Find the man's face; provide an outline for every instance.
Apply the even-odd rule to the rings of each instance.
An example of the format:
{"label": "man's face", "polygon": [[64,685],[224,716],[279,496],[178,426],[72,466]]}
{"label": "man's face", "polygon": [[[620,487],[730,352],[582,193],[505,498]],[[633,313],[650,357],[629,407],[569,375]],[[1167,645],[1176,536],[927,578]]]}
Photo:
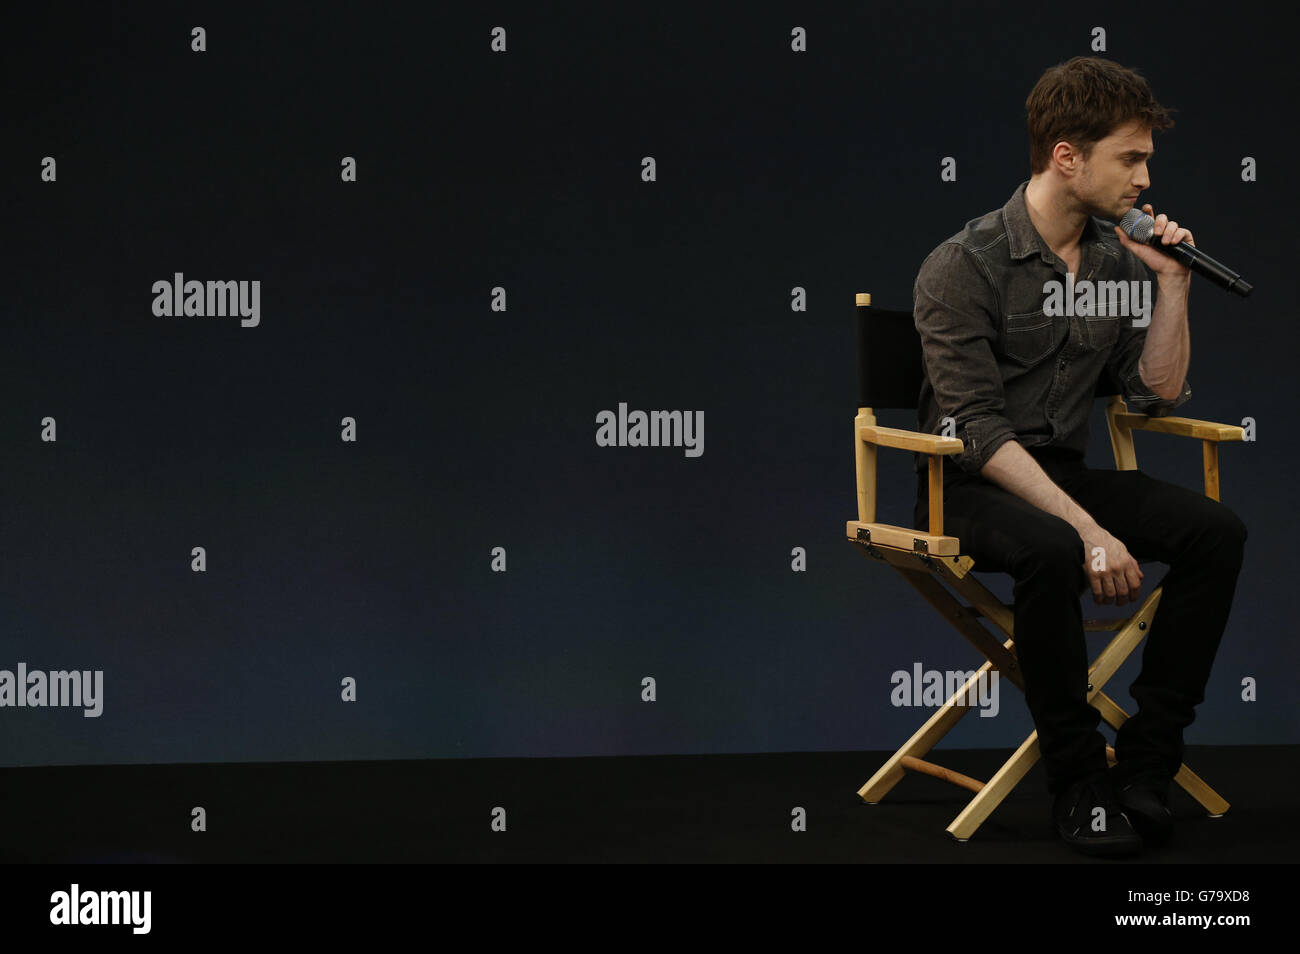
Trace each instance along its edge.
{"label": "man's face", "polygon": [[1153,153],[1151,129],[1135,121],[1118,128],[1105,138],[1095,143],[1088,160],[1080,159],[1081,167],[1079,175],[1072,180],[1075,199],[1089,214],[1115,222],[1137,204],[1138,195],[1150,185],[1146,163]]}

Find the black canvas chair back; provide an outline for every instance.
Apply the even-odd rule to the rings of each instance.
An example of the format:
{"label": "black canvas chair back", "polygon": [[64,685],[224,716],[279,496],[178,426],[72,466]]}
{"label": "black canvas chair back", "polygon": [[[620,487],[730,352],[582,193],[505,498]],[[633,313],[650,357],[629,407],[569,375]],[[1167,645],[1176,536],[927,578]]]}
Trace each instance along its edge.
{"label": "black canvas chair back", "polygon": [[[923,351],[920,336],[915,326],[913,313],[865,305],[857,308],[858,376],[858,406],[876,409],[917,409],[923,377]],[[1109,397],[1122,391],[1118,382],[1107,370],[1098,382],[1095,397]]]}

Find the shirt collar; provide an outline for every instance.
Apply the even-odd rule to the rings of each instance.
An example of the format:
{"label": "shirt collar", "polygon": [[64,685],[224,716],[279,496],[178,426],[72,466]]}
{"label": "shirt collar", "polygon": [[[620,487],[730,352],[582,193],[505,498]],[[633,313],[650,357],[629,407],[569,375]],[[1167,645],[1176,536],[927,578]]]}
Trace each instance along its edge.
{"label": "shirt collar", "polygon": [[[1035,228],[1028,214],[1025,198],[1025,193],[1029,180],[1025,180],[1017,188],[1001,211],[1008,240],[1009,255],[1014,260],[1022,259],[1037,253],[1048,265],[1060,261]],[[1085,222],[1080,239],[1081,248],[1100,244],[1105,249],[1101,231],[1094,217],[1089,216]]]}

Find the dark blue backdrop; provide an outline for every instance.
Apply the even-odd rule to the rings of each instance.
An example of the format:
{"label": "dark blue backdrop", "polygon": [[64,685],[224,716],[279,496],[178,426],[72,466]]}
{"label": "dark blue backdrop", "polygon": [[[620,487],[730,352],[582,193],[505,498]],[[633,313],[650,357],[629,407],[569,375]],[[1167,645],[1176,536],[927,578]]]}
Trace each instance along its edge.
{"label": "dark blue backdrop", "polygon": [[[1290,598],[1295,443],[1288,443],[1295,346],[1293,35],[1247,4],[1225,21],[1214,6],[1054,5],[1024,16],[1023,5],[560,4],[250,7],[137,3],[115,13],[99,5],[40,5],[3,37],[4,397],[0,409],[0,668],[103,670],[103,715],[67,708],[0,708],[0,765],[585,755],[894,749],[922,718],[889,702],[893,670],[974,668],[979,658],[897,575],[855,553],[842,529],[856,514],[851,436],[856,394],[853,293],[906,309],[921,259],[968,220],[1000,206],[1029,172],[1023,101],[1044,68],[1091,49],[1093,27],[1106,29],[1106,56],[1141,70],[1178,125],[1157,135],[1149,199],[1257,285],[1247,302],[1195,280],[1191,297],[1193,399],[1179,414],[1230,423],[1256,418],[1259,441],[1222,449],[1223,495],[1252,531],[1235,606],[1192,744],[1300,742],[1290,680],[1298,669]],[[261,320],[154,316],[152,284],[178,272],[192,279],[261,281]],[[704,449],[596,446],[596,414],[619,407],[704,412]],[[1008,688],[997,718],[967,717],[949,743],[1014,747],[1031,728],[1020,694]],[[1200,486],[1198,442],[1138,435],[1139,466],[1163,478]],[[882,454],[883,522],[911,521],[911,456]],[[1099,404],[1089,463],[1112,466]],[[1111,684],[1122,706],[1137,658]],[[1259,701],[1241,702],[1242,678],[1259,680]],[[1241,182],[1242,157],[1258,160],[1258,182]],[[958,181],[940,181],[942,157],[957,159]],[[344,156],[356,157],[358,181],[340,181]],[[808,52],[791,51],[791,30],[806,28]],[[191,51],[192,27],[206,28],[207,52]],[[791,311],[792,288],[807,289],[808,311]],[[206,548],[207,572],[191,571],[192,547]],[[356,418],[357,441],[340,441],[342,418]],[[912,428],[907,412],[884,412],[883,423]],[[57,182],[40,179],[45,156],[57,160]],[[356,702],[340,700],[343,678],[357,680]],[[657,680],[657,701],[641,701],[645,676]],[[507,52],[492,52],[493,28],[505,28]],[[644,156],[656,159],[657,181],[641,180]],[[794,547],[807,550],[807,571],[791,570]],[[44,418],[56,420],[57,442],[41,440]],[[495,547],[505,548],[507,572],[492,572]]]}

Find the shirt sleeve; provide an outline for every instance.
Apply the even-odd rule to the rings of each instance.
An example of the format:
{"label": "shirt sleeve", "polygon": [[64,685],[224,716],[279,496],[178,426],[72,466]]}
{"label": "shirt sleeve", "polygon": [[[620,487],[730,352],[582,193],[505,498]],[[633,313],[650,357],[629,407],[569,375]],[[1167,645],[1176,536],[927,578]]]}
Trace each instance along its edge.
{"label": "shirt sleeve", "polygon": [[[1161,398],[1142,381],[1138,366],[1147,338],[1147,327],[1133,327],[1131,319],[1125,319],[1121,324],[1121,331],[1107,362],[1107,369],[1120,386],[1127,407],[1130,411],[1154,417],[1165,416],[1191,398],[1190,380],[1185,376],[1180,394],[1172,400]],[[1150,281],[1152,313],[1158,296],[1158,283],[1146,265],[1125,248],[1124,253],[1129,257],[1132,280]]]}
{"label": "shirt sleeve", "polygon": [[1005,413],[1002,379],[994,350],[998,332],[994,313],[998,298],[983,268],[963,245],[951,241],[936,248],[922,264],[914,286],[914,323],[922,342],[924,364],[941,417],[952,417],[965,450],[952,459],[965,471],[977,475],[998,447],[1017,436]]}

